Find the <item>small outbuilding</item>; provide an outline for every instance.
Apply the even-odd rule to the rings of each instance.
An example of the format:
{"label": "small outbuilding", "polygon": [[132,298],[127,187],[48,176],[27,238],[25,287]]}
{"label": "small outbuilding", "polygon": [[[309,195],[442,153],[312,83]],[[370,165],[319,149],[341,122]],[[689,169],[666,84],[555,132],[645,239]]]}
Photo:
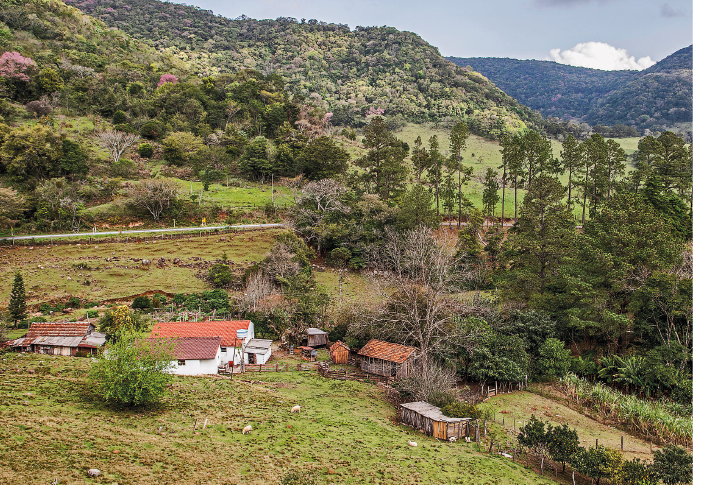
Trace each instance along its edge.
{"label": "small outbuilding", "polygon": [[328,345],[328,333],[319,329],[315,328],[307,328],[307,342],[306,346],[311,347],[315,347]]}
{"label": "small outbuilding", "polygon": [[440,408],[426,402],[416,402],[406,403],[401,405],[401,422],[428,435],[438,439],[447,440],[454,437],[456,439],[469,436],[469,422],[472,418],[452,418],[444,416]]}
{"label": "small outbuilding", "polygon": [[88,322],[33,322],[24,337],[16,339],[12,344],[14,348],[23,351],[55,355],[73,356],[80,350],[87,353],[93,353],[105,343],[105,334],[96,332],[94,326]]}
{"label": "small outbuilding", "polygon": [[244,349],[245,357],[245,363],[257,365],[260,364],[266,364],[272,353],[271,348],[273,340],[259,339],[252,338],[246,345]]}
{"label": "small outbuilding", "polygon": [[329,348],[331,361],[335,364],[347,364],[349,360],[350,348],[345,344],[341,341],[338,341]]}
{"label": "small outbuilding", "polygon": [[392,377],[403,378],[409,376],[414,369],[417,353],[417,349],[403,345],[371,339],[359,352],[361,369],[366,372],[387,377]]}

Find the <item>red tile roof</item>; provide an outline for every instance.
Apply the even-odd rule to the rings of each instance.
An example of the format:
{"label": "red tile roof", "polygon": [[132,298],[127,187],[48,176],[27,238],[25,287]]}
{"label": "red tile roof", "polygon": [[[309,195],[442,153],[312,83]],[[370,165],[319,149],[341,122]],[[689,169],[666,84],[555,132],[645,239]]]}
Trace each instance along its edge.
{"label": "red tile roof", "polygon": [[239,321],[215,321],[193,322],[173,322],[157,323],[153,328],[151,334],[151,338],[176,337],[222,337],[221,346],[233,346],[241,342],[235,338],[237,329],[248,329],[250,322],[249,320],[241,320]]}
{"label": "red tile roof", "polygon": [[415,348],[406,346],[372,339],[357,353],[360,355],[396,363],[403,363],[418,350]]}
{"label": "red tile roof", "polygon": [[[221,344],[222,337],[181,337],[169,339],[174,345],[172,352],[177,359],[186,360],[200,360],[215,359],[219,348]],[[164,342],[169,340],[165,338],[150,338],[146,341],[154,344]]]}

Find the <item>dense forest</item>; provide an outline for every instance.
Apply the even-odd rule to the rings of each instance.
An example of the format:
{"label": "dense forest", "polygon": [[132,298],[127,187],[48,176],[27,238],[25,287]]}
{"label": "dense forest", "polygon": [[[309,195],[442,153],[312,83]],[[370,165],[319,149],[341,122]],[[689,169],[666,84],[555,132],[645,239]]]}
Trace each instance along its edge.
{"label": "dense forest", "polygon": [[485,76],[518,101],[548,117],[583,121],[591,125],[612,125],[619,124],[635,127],[642,135],[644,130],[659,131],[681,127],[686,131],[691,131],[692,115],[692,69],[693,47],[689,46],[674,53],[644,71],[609,71],[564,65],[549,61],[521,60],[501,58],[466,58],[448,57],[449,60],[462,67],[468,66]]}
{"label": "dense forest", "polygon": [[[179,183],[231,181],[245,187],[261,180],[287,193],[288,205],[271,203],[258,213],[226,214],[232,224],[244,216],[286,219],[292,230],[279,234],[266,256],[233,276],[225,258],[211,268],[210,284],[222,288],[213,298],[254,323],[262,336],[298,343],[306,328],[319,326],[356,349],[373,337],[416,347],[420,353],[419,373],[399,386],[401,395],[441,405],[457,399],[447,388],[457,377],[482,384],[494,381],[506,386],[536,380],[569,379],[647,398],[668,410],[676,426],[664,435],[667,442],[692,444],[692,144],[671,131],[641,137],[634,155],[628,156],[618,143],[597,132],[575,136],[563,130],[561,152],[555,154],[543,126],[527,129],[528,113],[481,76],[455,68],[415,35],[386,28],[355,29],[317,22],[228,20],[194,8],[159,2],[129,2],[128,8],[113,2],[87,2],[82,6],[117,22],[126,21],[132,35],[145,24],[161,43],[156,49],[57,0],[5,1],[0,9],[0,225],[30,232],[49,232],[138,219],[160,227],[222,217],[222,209],[203,205],[182,191]],[[313,264],[318,259],[337,271],[340,282],[349,272],[368,279],[354,301],[338,299],[317,282]],[[470,138],[479,132],[498,137],[502,163],[479,174],[463,162]],[[408,144],[396,137],[402,119],[441,120],[450,117],[447,134]],[[504,224],[504,203],[512,196],[516,215],[512,228]],[[483,199],[474,204],[465,194],[465,187],[477,183]],[[411,64],[404,70],[392,61],[400,48]],[[114,209],[113,215],[83,209],[105,203]],[[637,419],[639,432],[654,433],[657,426]],[[188,27],[174,36],[172,28]]]}
{"label": "dense forest", "polygon": [[202,75],[234,72],[246,68],[256,69],[266,75],[275,72],[283,78],[287,90],[294,99],[332,113],[331,122],[338,126],[362,127],[368,112],[379,110],[388,116],[415,122],[434,121],[447,124],[448,119],[465,119],[473,133],[494,138],[507,129],[540,126],[540,116],[514,100],[491,82],[475,72],[467,72],[444,59],[436,49],[412,32],[402,32],[390,27],[358,27],[320,22],[314,19],[278,18],[274,20],[256,20],[242,16],[233,20],[196,7],[158,1],[134,0],[126,2],[111,0],[80,1],[68,0],[69,4],[147,43],[154,48],[186,60]]}

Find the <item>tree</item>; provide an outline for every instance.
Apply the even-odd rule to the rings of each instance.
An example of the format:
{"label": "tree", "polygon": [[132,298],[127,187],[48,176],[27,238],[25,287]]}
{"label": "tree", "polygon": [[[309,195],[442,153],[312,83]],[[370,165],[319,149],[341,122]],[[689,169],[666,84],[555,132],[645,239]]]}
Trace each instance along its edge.
{"label": "tree", "polygon": [[410,230],[422,225],[431,228],[436,228],[439,219],[432,206],[432,196],[422,184],[416,184],[411,187],[401,198],[399,205],[399,211],[397,215],[396,225],[399,230]]}
{"label": "tree", "polygon": [[532,414],[529,420],[523,427],[521,427],[517,436],[517,440],[520,445],[528,447],[533,453],[541,457],[541,470],[543,475],[543,457],[549,448],[550,437],[547,431],[546,424]]}
{"label": "tree", "polygon": [[307,144],[301,151],[299,157],[300,173],[310,180],[319,180],[327,178],[333,178],[346,172],[350,157],[346,150],[337,146],[332,138],[327,136],[323,136],[314,139]]}
{"label": "tree", "polygon": [[602,445],[598,445],[587,449],[582,447],[572,456],[569,462],[573,469],[596,480],[596,484],[598,485],[602,477],[610,478],[618,474],[622,459],[621,453],[615,450],[608,449]]}
{"label": "tree", "polygon": [[648,463],[638,458],[634,458],[630,461],[624,461],[621,466],[618,475],[620,482],[625,485],[657,485],[658,481],[650,471]]}
{"label": "tree", "polygon": [[[469,136],[469,129],[466,123],[460,120],[452,129],[450,136],[450,150],[452,155],[453,165],[456,166],[458,173],[458,228],[461,224],[462,206],[462,186],[466,181],[461,176],[464,169],[462,162],[462,150],[465,149],[466,141]],[[471,168],[468,175],[472,175],[472,168]]]}
{"label": "tree", "polygon": [[111,156],[113,163],[117,163],[123,154],[125,150],[135,143],[139,139],[138,135],[116,130],[110,130],[99,133],[93,137],[100,148],[105,151]]}
{"label": "tree", "polygon": [[537,371],[543,376],[549,379],[564,377],[569,370],[571,361],[571,353],[568,349],[564,349],[565,345],[563,341],[553,338],[548,338],[539,349],[539,356],[536,363]]}
{"label": "tree", "polygon": [[127,195],[131,204],[137,207],[148,210],[153,217],[155,221],[158,221],[162,211],[169,206],[178,196],[180,188],[176,181],[169,179],[160,178],[158,179],[145,179],[138,182],[127,190]]}
{"label": "tree", "polygon": [[667,485],[691,484],[693,480],[693,475],[692,456],[685,450],[675,445],[668,445],[662,450],[655,450],[653,463],[648,466],[649,471],[657,478]]}
{"label": "tree", "polygon": [[566,423],[559,426],[553,427],[549,423],[547,434],[547,446],[550,457],[554,460],[562,463],[562,471],[565,471],[565,464],[572,458],[579,448],[579,438],[576,429],[570,429]]}
{"label": "tree", "polygon": [[78,187],[74,184],[68,183],[65,178],[60,177],[44,181],[37,186],[35,192],[35,196],[39,202],[36,217],[44,221],[50,221],[51,231],[56,221],[62,226],[66,220],[71,228],[77,227],[76,214],[83,206],[78,195]]}
{"label": "tree", "polygon": [[443,176],[444,159],[443,155],[439,152],[439,143],[436,135],[432,135],[429,140],[430,147],[428,152],[429,166],[427,169],[427,178],[430,185],[434,190],[436,209],[436,213],[439,218],[440,214],[440,210],[441,188]]}
{"label": "tree", "polygon": [[339,274],[339,295],[341,299],[343,276],[343,272],[347,262],[351,259],[351,252],[347,249],[342,247],[338,247],[331,251],[329,255],[329,259],[334,265],[337,269]]}
{"label": "tree", "polygon": [[408,170],[404,161],[407,154],[402,142],[392,134],[387,124],[381,116],[376,116],[364,129],[364,147],[369,151],[354,163],[365,171],[363,179],[369,193],[377,193],[383,201],[388,202],[400,195],[405,189],[405,184]]}
{"label": "tree", "polygon": [[15,275],[8,306],[8,310],[16,328],[19,320],[23,320],[27,317],[26,296],[23,279],[21,274],[18,271]]}
{"label": "tree", "polygon": [[178,79],[175,75],[167,73],[162,75],[157,85],[157,89],[168,83],[174,84],[178,83]]}
{"label": "tree", "polygon": [[0,149],[0,160],[9,174],[19,183],[32,190],[38,182],[49,176],[57,162],[63,155],[61,136],[48,127],[36,123],[36,125],[11,130],[4,136],[4,140]]}
{"label": "tree", "polygon": [[209,278],[211,279],[215,287],[222,287],[227,285],[232,282],[232,272],[229,266],[221,263],[213,264],[208,273]]}
{"label": "tree", "polygon": [[107,346],[105,351],[99,354],[98,359],[92,366],[89,375],[89,384],[104,401],[128,407],[138,407],[158,404],[168,392],[172,377],[170,371],[174,366],[175,358],[173,352],[175,343],[170,339],[141,339],[141,334],[132,332],[122,332],[116,342]]}
{"label": "tree", "polygon": [[579,168],[582,162],[582,150],[578,141],[570,133],[563,143],[563,149],[561,153],[562,160],[561,161],[563,170],[568,172],[567,189],[567,206],[571,208],[573,182],[575,174]]}
{"label": "tree", "polygon": [[15,51],[10,52],[4,52],[0,58],[0,77],[22,81],[26,82],[30,81],[27,71],[33,68],[36,64],[32,59],[24,57],[19,53]]}
{"label": "tree", "polygon": [[105,313],[99,320],[98,325],[99,331],[106,334],[107,341],[114,343],[125,333],[140,333],[148,330],[149,320],[143,314],[132,311],[127,305],[121,305],[123,306],[115,307]]}
{"label": "tree", "polygon": [[203,140],[199,137],[187,132],[173,132],[166,136],[162,142],[163,148],[163,158],[170,164],[180,166],[188,165],[191,161],[194,154],[203,147]]}

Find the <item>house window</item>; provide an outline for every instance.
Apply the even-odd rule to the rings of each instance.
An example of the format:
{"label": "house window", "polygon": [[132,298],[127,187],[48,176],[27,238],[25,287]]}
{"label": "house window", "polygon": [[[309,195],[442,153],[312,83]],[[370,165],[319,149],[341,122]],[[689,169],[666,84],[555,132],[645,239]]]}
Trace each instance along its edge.
{"label": "house window", "polygon": [[225,347],[220,347],[220,351],[223,353],[227,353],[227,348]]}
{"label": "house window", "polygon": [[178,360],[177,364],[179,365],[177,366],[185,366],[186,364],[185,365],[185,360]]}

